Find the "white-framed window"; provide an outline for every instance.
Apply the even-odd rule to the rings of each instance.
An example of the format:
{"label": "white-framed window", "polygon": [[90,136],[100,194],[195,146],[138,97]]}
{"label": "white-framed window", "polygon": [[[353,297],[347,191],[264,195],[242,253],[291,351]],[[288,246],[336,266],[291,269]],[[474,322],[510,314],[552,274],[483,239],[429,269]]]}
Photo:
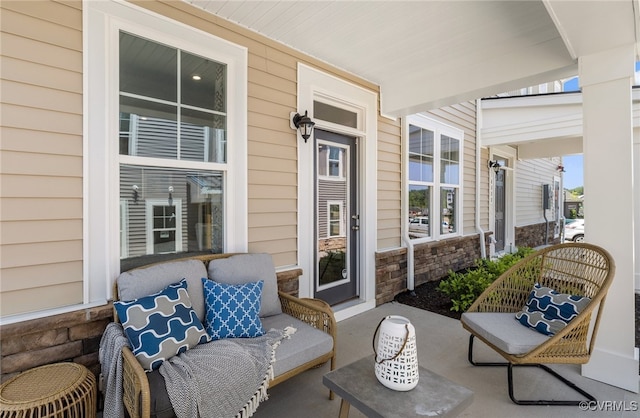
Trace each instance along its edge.
{"label": "white-framed window", "polygon": [[406,121],[405,137],[407,153],[406,175],[407,187],[407,228],[410,239],[436,239],[452,235],[458,235],[461,231],[461,204],[463,131],[446,125],[422,115],[411,115]]}
{"label": "white-framed window", "polygon": [[345,226],[344,201],[327,201],[327,223],[328,227],[327,230],[327,234],[328,238],[335,237],[345,236]]}
{"label": "white-framed window", "polygon": [[344,159],[345,159],[346,149],[344,148],[329,145],[325,145],[320,148],[318,153],[319,165],[318,175],[322,178],[333,180],[344,181],[346,177]]}
{"label": "white-framed window", "polygon": [[245,48],[126,2],[105,1],[84,3],[85,117],[84,149],[85,173],[85,263],[86,302],[110,297],[111,283],[121,271],[172,254],[202,252],[247,251],[247,52]]}

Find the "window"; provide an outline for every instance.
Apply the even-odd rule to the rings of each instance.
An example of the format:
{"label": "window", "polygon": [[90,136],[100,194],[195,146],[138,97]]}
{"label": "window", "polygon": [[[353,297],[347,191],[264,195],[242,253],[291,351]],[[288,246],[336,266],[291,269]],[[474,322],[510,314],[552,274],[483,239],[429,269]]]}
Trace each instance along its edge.
{"label": "window", "polygon": [[320,177],[343,181],[346,178],[344,160],[347,149],[328,145],[320,145],[318,152],[318,174]]}
{"label": "window", "polygon": [[[460,222],[460,205],[459,201],[461,182],[461,160],[462,132],[420,115],[415,115],[408,118],[407,138],[408,160],[408,231],[410,238],[436,238],[459,232]],[[434,230],[433,225],[437,226]]]}
{"label": "window", "polygon": [[328,209],[328,237],[336,237],[345,235],[344,229],[344,225],[343,202],[341,201],[327,201]]}
{"label": "window", "polygon": [[[126,255],[121,266],[127,268],[137,264],[136,257],[185,252],[221,252],[224,247],[224,211],[223,207],[227,136],[226,131],[226,65],[222,63],[128,33],[119,31],[119,113],[120,201],[125,201],[120,224],[128,226],[120,243],[120,253]],[[216,169],[202,170],[202,163],[216,163]],[[182,168],[170,167],[178,160]],[[148,264],[149,256],[139,260]]]}
{"label": "window", "polygon": [[99,303],[111,297],[112,284],[119,273],[133,267],[188,253],[246,252],[248,247],[247,212],[247,49],[207,33],[173,21],[126,2],[87,2],[84,6],[83,30],[86,85],[84,123],[85,198],[84,251],[85,303]]}

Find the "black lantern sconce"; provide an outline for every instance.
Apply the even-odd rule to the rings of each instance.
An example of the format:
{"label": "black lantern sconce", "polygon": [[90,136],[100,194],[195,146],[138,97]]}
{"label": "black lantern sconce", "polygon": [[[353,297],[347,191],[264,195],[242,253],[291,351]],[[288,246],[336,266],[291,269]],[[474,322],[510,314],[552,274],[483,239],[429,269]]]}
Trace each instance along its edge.
{"label": "black lantern sconce", "polygon": [[292,118],[291,120],[292,124],[292,128],[297,129],[306,143],[312,133],[313,128],[315,124],[308,116],[308,112],[306,110],[303,116],[298,113],[292,114]]}
{"label": "black lantern sconce", "polygon": [[488,163],[488,167],[493,170],[496,174],[500,171],[501,166],[499,162],[496,160],[489,160]]}
{"label": "black lantern sconce", "polygon": [[168,200],[168,204],[169,206],[173,206],[173,198],[172,193],[173,195],[174,188],[173,186],[169,186],[168,189],[169,195]]}
{"label": "black lantern sconce", "polygon": [[132,186],[133,194],[133,200],[134,204],[137,204],[139,199],[139,186],[135,184]]}

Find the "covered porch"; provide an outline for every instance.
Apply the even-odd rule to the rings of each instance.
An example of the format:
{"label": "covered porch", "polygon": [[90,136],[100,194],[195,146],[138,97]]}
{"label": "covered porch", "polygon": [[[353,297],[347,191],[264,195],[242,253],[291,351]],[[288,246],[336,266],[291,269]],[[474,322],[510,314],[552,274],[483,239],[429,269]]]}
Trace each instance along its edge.
{"label": "covered porch", "polygon": [[[508,398],[506,368],[497,367],[474,367],[467,362],[468,333],[463,329],[458,320],[395,302],[391,302],[340,322],[338,329],[337,368],[372,354],[373,333],[380,320],[388,315],[402,315],[409,319],[416,328],[418,359],[420,365],[474,392],[473,403],[459,416],[474,417],[546,417],[550,415],[568,417],[600,416],[611,417],[636,417],[640,406],[640,395],[581,376],[579,366],[571,365],[555,367],[565,376],[595,396],[602,405],[585,412],[578,407],[517,406]],[[319,368],[308,371],[269,390],[269,399],[260,405],[254,417],[263,418],[290,416],[337,417],[340,407],[340,398],[329,401],[327,388],[322,385],[322,376],[330,370],[327,364]],[[529,368],[517,370],[514,376],[516,393],[525,396],[529,393],[546,394],[555,398],[572,399],[578,395],[542,371]],[[478,343],[476,348],[477,358],[496,359],[495,354]],[[359,411],[352,406],[349,417],[363,417]]]}

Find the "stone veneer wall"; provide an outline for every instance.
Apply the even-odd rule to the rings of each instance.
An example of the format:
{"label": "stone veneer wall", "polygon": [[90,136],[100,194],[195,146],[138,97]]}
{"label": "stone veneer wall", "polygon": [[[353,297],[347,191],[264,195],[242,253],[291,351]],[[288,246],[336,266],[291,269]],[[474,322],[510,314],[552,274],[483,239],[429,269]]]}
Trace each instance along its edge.
{"label": "stone veneer wall", "polygon": [[[83,364],[97,376],[101,373],[98,355],[100,341],[107,324],[113,320],[113,306],[111,302],[106,305],[71,312],[12,324],[2,325],[0,329],[0,381],[3,382],[18,373],[39,366],[64,361],[70,361]],[[302,272],[300,268],[277,273],[279,290],[294,295],[298,294],[298,279]]]}
{"label": "stone veneer wall", "polygon": [[[415,286],[431,281],[437,280],[447,276],[449,270],[457,271],[473,266],[476,259],[480,258],[479,235],[450,238],[439,241],[418,244],[414,246],[415,280]],[[379,305],[393,300],[396,295],[407,289],[406,283],[407,275],[407,248],[401,248],[376,254],[376,304]]]}
{"label": "stone veneer wall", "polygon": [[[515,245],[519,247],[529,247],[534,248],[545,244],[546,223],[541,223],[539,224],[534,224],[515,228]],[[553,238],[553,231],[555,226],[555,222],[549,222],[549,231],[548,244],[551,245],[560,243],[560,238]]]}

